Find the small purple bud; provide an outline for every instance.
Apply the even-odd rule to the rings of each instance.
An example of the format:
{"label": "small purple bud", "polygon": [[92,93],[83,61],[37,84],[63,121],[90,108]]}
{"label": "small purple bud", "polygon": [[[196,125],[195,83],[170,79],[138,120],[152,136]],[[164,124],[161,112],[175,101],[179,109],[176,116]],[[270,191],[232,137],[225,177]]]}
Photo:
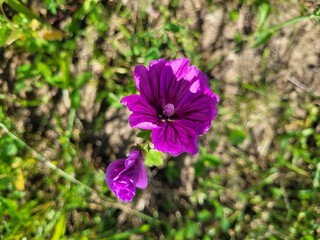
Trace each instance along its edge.
{"label": "small purple bud", "polygon": [[131,202],[134,196],[137,187],[143,189],[147,187],[148,181],[146,169],[143,163],[143,156],[140,150],[135,150],[131,151],[126,159],[119,159],[112,162],[110,164],[107,168],[105,178],[107,184],[111,190],[121,201],[126,202]]}

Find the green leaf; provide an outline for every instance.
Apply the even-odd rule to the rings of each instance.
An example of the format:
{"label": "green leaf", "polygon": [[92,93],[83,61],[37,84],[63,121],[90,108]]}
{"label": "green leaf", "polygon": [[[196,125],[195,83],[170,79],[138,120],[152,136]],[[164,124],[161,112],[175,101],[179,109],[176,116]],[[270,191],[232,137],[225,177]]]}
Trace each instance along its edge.
{"label": "green leaf", "polygon": [[150,48],[145,54],[146,64],[148,64],[152,61],[151,60],[160,58],[161,56],[161,54],[158,48],[154,47]]}
{"label": "green leaf", "polygon": [[28,8],[18,1],[14,0],[6,0],[5,2],[13,9],[17,12],[20,13],[24,14],[26,16],[31,19],[36,19],[41,22],[43,22],[43,20],[38,16],[28,9]]}
{"label": "green leaf", "polygon": [[271,38],[273,34],[273,32],[268,30],[267,31],[257,32],[254,37],[254,42],[253,47],[255,48],[267,43]]}
{"label": "green leaf", "polygon": [[80,88],[89,81],[92,77],[92,73],[90,72],[85,72],[85,73],[76,78],[75,86],[76,88]]}
{"label": "green leaf", "polygon": [[202,161],[199,159],[194,165],[195,170],[195,174],[197,177],[201,176],[205,169],[204,161]]}
{"label": "green leaf", "polygon": [[221,165],[222,162],[220,158],[215,155],[211,154],[206,154],[205,157],[204,157],[207,163],[212,166],[217,166]]}
{"label": "green leaf", "polygon": [[319,188],[320,184],[320,161],[317,165],[316,173],[313,181],[313,187],[315,188]]}
{"label": "green leaf", "polygon": [[239,18],[239,11],[237,10],[232,10],[229,12],[229,16],[231,20],[231,21],[236,22]]}
{"label": "green leaf", "polygon": [[0,42],[0,47],[4,46],[6,43],[9,36],[11,30],[6,26],[7,25],[2,24],[0,26],[0,37],[1,35]]}
{"label": "green leaf", "polygon": [[151,131],[149,130],[140,130],[140,132],[138,132],[136,136],[144,139],[147,140],[149,139],[151,135]]}
{"label": "green leaf", "polygon": [[183,28],[175,24],[171,23],[167,23],[165,26],[165,30],[172,31],[170,32],[176,33],[181,31],[182,29]]}
{"label": "green leaf", "polygon": [[52,73],[50,67],[47,65],[41,62],[38,62],[36,66],[37,66],[37,70],[41,73],[42,73],[42,74],[46,79],[50,79],[52,77]]}
{"label": "green leaf", "polygon": [[123,105],[124,104],[120,103],[120,99],[124,96],[116,95],[116,94],[112,92],[108,92],[107,95],[108,93],[107,98],[107,100],[112,106],[113,107],[116,109],[120,109],[119,108],[123,107]]}
{"label": "green leaf", "polygon": [[71,105],[74,109],[78,109],[81,105],[81,96],[80,91],[79,89],[75,89],[71,94],[70,96],[71,100]]}
{"label": "green leaf", "polygon": [[0,190],[4,190],[4,189],[8,188],[8,186],[12,180],[8,177],[0,177]]}
{"label": "green leaf", "polygon": [[145,163],[148,167],[155,166],[159,166],[163,164],[163,162],[162,153],[156,150],[151,149],[151,150],[147,152],[146,157]]}
{"label": "green leaf", "polygon": [[199,159],[194,165],[195,171],[195,175],[197,176],[201,176],[205,169],[209,166],[216,167],[220,165],[221,165],[222,162],[219,157],[216,156],[212,154],[208,154],[206,148],[202,147],[201,146],[200,151]]}
{"label": "green leaf", "polygon": [[191,221],[187,223],[186,230],[186,239],[196,239],[196,236],[199,230],[199,228],[197,224],[198,223],[196,223],[192,221]]}
{"label": "green leaf", "polygon": [[246,138],[246,134],[243,130],[239,129],[231,129],[230,132],[230,134],[229,138],[232,144],[237,145],[241,144],[245,139]]}
{"label": "green leaf", "polygon": [[208,220],[212,217],[212,213],[206,209],[201,210],[199,213],[197,213],[198,220],[201,222],[204,222]]}
{"label": "green leaf", "polygon": [[221,218],[221,227],[224,232],[227,232],[228,228],[229,230],[230,224],[229,222],[228,219],[225,218]]}
{"label": "green leaf", "polygon": [[13,156],[17,154],[18,150],[18,149],[17,145],[13,143],[9,143],[7,147],[7,148],[6,152],[8,156]]}
{"label": "green leaf", "polygon": [[15,218],[19,218],[19,215],[18,206],[17,202],[7,198],[2,198],[0,195],[0,201],[1,205],[0,206],[3,205],[5,210],[6,210],[11,217]]}
{"label": "green leaf", "polygon": [[258,14],[259,16],[258,31],[262,30],[264,28],[266,21],[268,18],[270,14],[271,9],[269,3],[263,2],[265,3],[262,3],[259,7]]}
{"label": "green leaf", "polygon": [[63,82],[63,87],[65,88],[69,86],[70,81],[71,77],[70,68],[70,57],[67,52],[62,52],[60,55],[61,60],[60,64],[61,72],[61,79]]}
{"label": "green leaf", "polygon": [[44,2],[46,2],[48,9],[53,15],[56,15],[57,13],[56,5],[56,1],[54,0],[47,0]]}
{"label": "green leaf", "polygon": [[149,231],[151,227],[149,227],[151,226],[147,224],[143,224],[140,228],[140,232],[143,233],[145,233]]}
{"label": "green leaf", "polygon": [[314,130],[315,129],[309,128],[302,130],[302,136],[307,137],[313,134]]}
{"label": "green leaf", "polygon": [[66,229],[66,225],[65,214],[62,214],[59,219],[56,225],[55,224],[54,234],[52,238],[52,240],[60,240],[65,234]]}
{"label": "green leaf", "polygon": [[241,44],[245,41],[244,40],[240,32],[236,32],[236,34],[234,36],[234,40],[237,44]]}
{"label": "green leaf", "polygon": [[139,56],[141,52],[141,46],[137,44],[134,45],[132,51],[133,49],[133,53],[135,56]]}

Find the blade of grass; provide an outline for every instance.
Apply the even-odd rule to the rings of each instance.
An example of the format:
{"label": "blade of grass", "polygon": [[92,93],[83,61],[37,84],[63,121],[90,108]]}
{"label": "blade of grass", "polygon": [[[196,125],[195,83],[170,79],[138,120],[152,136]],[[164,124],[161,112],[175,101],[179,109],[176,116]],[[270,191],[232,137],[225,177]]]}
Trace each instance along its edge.
{"label": "blade of grass", "polygon": [[13,9],[19,13],[21,13],[28,17],[28,18],[32,19],[36,19],[40,22],[44,23],[44,21],[38,16],[21,3],[19,1],[15,0],[5,0],[6,3]]}
{"label": "blade of grass", "polygon": [[320,175],[320,161],[317,165],[316,173],[314,178],[313,185],[314,188],[318,188],[319,187]]}
{"label": "blade of grass", "polygon": [[309,19],[314,17],[314,15],[304,15],[306,16],[302,16],[294,18],[279,24],[273,26],[268,29],[268,30],[272,32],[273,31],[277,31],[284,27],[289,25],[294,24],[303,20]]}

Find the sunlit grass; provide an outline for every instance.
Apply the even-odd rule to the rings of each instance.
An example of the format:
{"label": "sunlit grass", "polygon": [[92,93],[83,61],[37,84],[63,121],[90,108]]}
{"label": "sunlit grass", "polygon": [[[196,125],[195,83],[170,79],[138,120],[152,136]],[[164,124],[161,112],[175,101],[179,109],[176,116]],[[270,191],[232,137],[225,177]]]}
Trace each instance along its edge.
{"label": "sunlit grass", "polygon": [[[299,41],[295,34],[290,35],[286,31],[303,28],[302,24],[313,23],[314,31],[320,31],[316,18],[320,15],[317,6],[267,1],[233,1],[226,3],[203,1],[197,11],[177,1],[172,1],[166,6],[160,3],[139,1],[126,4],[120,1],[103,2],[88,0],[75,4],[64,1],[23,1],[1,1],[0,26],[0,71],[0,238],[7,239],[249,239],[319,239],[319,196],[320,166],[319,97],[311,85],[303,90],[299,82],[291,83],[279,72],[288,66],[276,58],[274,41],[280,42],[289,37],[291,42]],[[136,92],[132,77],[133,67],[138,64],[147,65],[152,59],[163,58],[173,59],[178,57],[186,57],[208,75],[212,89],[220,95],[219,116],[207,135],[200,138],[200,153],[193,158],[165,159],[163,165],[149,169],[150,185],[147,190],[139,191],[133,204],[122,204],[116,200],[105,184],[104,173],[107,164],[118,157],[126,156],[125,146],[112,145],[117,139],[124,145],[132,136],[129,128],[117,129],[113,123],[120,123],[126,117],[119,102],[121,97]],[[201,49],[204,17],[223,7],[224,24],[234,31],[231,39],[223,26],[215,43],[208,49]],[[285,12],[284,6],[297,9],[296,14],[286,21],[274,24],[270,19]],[[108,127],[114,128],[111,135],[106,134]],[[234,64],[235,59],[241,59],[239,66]]]}

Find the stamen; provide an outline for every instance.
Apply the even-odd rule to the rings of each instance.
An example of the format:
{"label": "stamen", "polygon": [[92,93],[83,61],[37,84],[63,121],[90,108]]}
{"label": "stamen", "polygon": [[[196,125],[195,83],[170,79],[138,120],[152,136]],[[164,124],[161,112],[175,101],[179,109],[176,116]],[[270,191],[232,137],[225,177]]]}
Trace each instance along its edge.
{"label": "stamen", "polygon": [[163,109],[163,114],[167,117],[169,117],[173,115],[175,110],[175,108],[173,104],[169,103],[165,105]]}

